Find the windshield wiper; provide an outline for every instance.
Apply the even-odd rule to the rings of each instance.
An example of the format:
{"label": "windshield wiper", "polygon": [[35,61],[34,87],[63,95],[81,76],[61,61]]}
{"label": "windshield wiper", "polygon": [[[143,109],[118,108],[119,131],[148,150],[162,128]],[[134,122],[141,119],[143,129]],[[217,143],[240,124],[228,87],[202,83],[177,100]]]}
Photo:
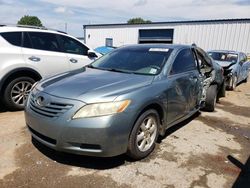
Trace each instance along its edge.
{"label": "windshield wiper", "polygon": [[120,69],[108,68],[104,68],[106,69],[102,69],[105,70],[115,72],[125,73],[129,74],[133,74],[133,72],[121,70]]}

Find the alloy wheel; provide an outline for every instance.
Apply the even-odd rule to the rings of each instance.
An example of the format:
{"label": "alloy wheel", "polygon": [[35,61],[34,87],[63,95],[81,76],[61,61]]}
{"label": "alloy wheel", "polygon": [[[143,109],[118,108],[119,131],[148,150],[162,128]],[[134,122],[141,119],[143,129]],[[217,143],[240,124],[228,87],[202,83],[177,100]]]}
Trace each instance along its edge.
{"label": "alloy wheel", "polygon": [[152,116],[148,116],[150,117],[145,118],[143,122],[141,123],[136,139],[137,148],[142,152],[144,152],[148,150],[154,144],[155,138],[157,134],[157,123],[156,119]]}
{"label": "alloy wheel", "polygon": [[12,87],[11,92],[11,98],[14,103],[21,106],[24,106],[30,92],[32,87],[32,83],[27,81],[21,81],[17,83]]}

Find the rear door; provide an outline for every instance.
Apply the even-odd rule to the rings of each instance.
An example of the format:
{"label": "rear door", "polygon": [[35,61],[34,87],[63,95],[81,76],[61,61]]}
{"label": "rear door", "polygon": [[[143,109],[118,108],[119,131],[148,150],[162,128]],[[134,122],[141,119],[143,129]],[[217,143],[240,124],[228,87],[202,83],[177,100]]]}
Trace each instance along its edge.
{"label": "rear door", "polygon": [[199,79],[199,72],[195,60],[194,54],[190,48],[187,48],[180,51],[176,57],[174,62],[173,62],[172,66],[168,80],[170,87],[168,90],[168,99],[167,106],[168,112],[167,117],[168,125],[179,119],[189,114],[193,111],[197,109],[199,105],[199,100],[201,93],[201,83]]}
{"label": "rear door", "polygon": [[68,60],[66,54],[62,53],[58,42],[56,36],[56,34],[43,32],[23,32],[23,45],[22,43],[23,49],[22,47],[23,55],[25,60],[29,66],[30,67],[38,71],[43,77],[44,78],[49,77],[55,75],[59,73],[65,72],[70,70],[70,68]]}
{"label": "rear door", "polygon": [[78,41],[73,38],[66,36],[62,35],[58,35],[58,38],[63,51],[67,54],[68,61],[70,65],[70,69],[72,70],[80,68],[91,63],[95,58],[88,57],[88,52],[89,48],[87,47],[82,43]]}

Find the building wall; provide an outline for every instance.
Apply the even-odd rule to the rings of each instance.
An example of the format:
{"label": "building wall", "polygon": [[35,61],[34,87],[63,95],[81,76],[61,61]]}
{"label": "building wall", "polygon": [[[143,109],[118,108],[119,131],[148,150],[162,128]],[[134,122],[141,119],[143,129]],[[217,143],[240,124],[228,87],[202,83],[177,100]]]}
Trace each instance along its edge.
{"label": "building wall", "polygon": [[191,23],[166,24],[130,25],[119,25],[111,26],[113,25],[101,26],[86,26],[86,44],[94,48],[100,46],[105,46],[105,38],[113,38],[113,45],[117,47],[128,44],[137,44],[138,42],[139,29],[174,29],[174,37],[173,42],[177,44],[190,44],[195,43],[199,46],[205,50],[210,50],[214,49],[221,50],[223,49],[228,50],[235,50],[250,53],[250,22],[244,21],[233,21],[229,22],[213,22]]}

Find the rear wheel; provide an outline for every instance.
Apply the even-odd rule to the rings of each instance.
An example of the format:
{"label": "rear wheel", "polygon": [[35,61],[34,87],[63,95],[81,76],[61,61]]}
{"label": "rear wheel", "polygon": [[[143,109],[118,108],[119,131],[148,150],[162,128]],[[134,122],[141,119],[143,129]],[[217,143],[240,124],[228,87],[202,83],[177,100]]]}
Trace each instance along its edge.
{"label": "rear wheel", "polygon": [[35,80],[29,77],[20,77],[11,81],[6,87],[4,91],[4,97],[3,95],[5,106],[10,110],[20,110],[24,109],[25,104],[28,96],[31,90],[32,86],[35,82]]}
{"label": "rear wheel", "polygon": [[141,116],[140,114],[140,116],[136,122],[132,130],[131,134],[129,138],[128,149],[127,154],[132,158],[138,160],[144,158],[150,154],[153,150],[154,149],[156,140],[158,136],[160,122],[158,113],[154,110],[153,109],[145,111]]}
{"label": "rear wheel", "polygon": [[205,107],[202,109],[209,112],[213,112],[215,108],[217,97],[217,85],[213,85],[209,86],[209,87],[206,93]]}

